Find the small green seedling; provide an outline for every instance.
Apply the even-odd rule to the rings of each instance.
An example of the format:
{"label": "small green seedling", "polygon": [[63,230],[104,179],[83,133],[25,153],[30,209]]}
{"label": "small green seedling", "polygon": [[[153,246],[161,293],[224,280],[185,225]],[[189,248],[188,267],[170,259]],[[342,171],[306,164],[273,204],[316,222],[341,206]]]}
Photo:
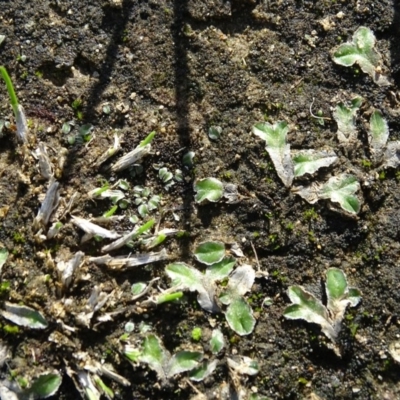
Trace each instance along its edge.
{"label": "small green seedling", "polygon": [[308,322],[320,325],[322,331],[332,342],[335,353],[340,356],[340,350],[336,343],[341,327],[341,323],[344,317],[345,311],[348,306],[354,307],[359,304],[361,298],[361,294],[359,290],[348,286],[347,278],[343,271],[337,268],[329,268],[326,274],[325,288],[327,299],[327,305],[325,306],[310,293],[300,286],[290,286],[288,289],[288,295],[292,304],[285,309],[284,314],[285,318],[290,319],[302,319]]}
{"label": "small green seedling", "polygon": [[[184,263],[174,263],[168,265],[166,268],[166,272],[172,281],[173,289],[176,290],[180,289],[194,291],[198,292],[198,302],[203,309],[210,312],[217,312],[220,310],[218,305],[215,300],[216,292],[215,278],[208,273],[207,272],[211,269],[207,268],[205,275],[196,269]],[[229,263],[227,263],[221,267],[220,271],[224,278],[227,277],[230,271],[234,266],[230,267]],[[230,268],[226,268],[227,264]]]}
{"label": "small green seedling", "polygon": [[326,199],[339,204],[341,208],[351,215],[355,215],[360,211],[361,205],[361,200],[354,194],[360,189],[360,185],[355,176],[344,174],[340,174],[342,175],[331,177],[328,181],[323,184],[313,184],[309,186],[300,186],[293,189],[294,192],[299,195],[311,204],[315,204],[319,199]]}
{"label": "small green seedling", "polygon": [[226,290],[220,297],[220,300],[223,304],[228,305],[225,314],[226,319],[231,329],[241,336],[250,334],[253,331],[256,321],[253,315],[252,309],[243,296],[250,291],[255,279],[255,270],[249,265],[244,265],[237,268],[230,277]]}
{"label": "small green seedling", "polygon": [[219,140],[222,132],[222,128],[219,126],[211,126],[208,130],[208,135],[211,140],[215,140],[215,141]]}
{"label": "small green seedling", "polygon": [[15,93],[14,87],[6,69],[4,66],[0,66],[0,74],[5,82],[10,99],[10,103],[13,109],[17,127],[17,135],[20,141],[27,144],[28,138],[28,125],[23,107],[19,104],[18,99]]}
{"label": "small green seedling", "polygon": [[17,325],[34,329],[45,329],[48,327],[48,323],[45,319],[43,315],[39,312],[31,308],[24,305],[18,305],[6,302],[4,304],[4,310],[0,310],[0,314],[6,319],[12,322]]}
{"label": "small green seedling", "polygon": [[335,203],[339,203],[342,209],[346,211],[351,214],[356,214],[360,211],[361,203],[357,196],[354,194],[360,189],[360,185],[355,176],[343,174],[342,175],[336,176],[329,179],[322,187],[319,195],[321,199],[328,199]]}
{"label": "small green seedling", "polygon": [[195,257],[198,261],[207,265],[210,265],[221,262],[225,255],[225,247],[224,243],[216,241],[208,241],[199,244],[196,248],[194,252]]}
{"label": "small green seedling", "polygon": [[353,35],[352,41],[339,45],[333,52],[332,57],[335,63],[340,65],[349,67],[357,63],[365,74],[366,73],[371,76],[375,83],[381,86],[388,86],[390,83],[385,76],[381,74],[381,56],[374,48],[376,39],[372,31],[366,27],[359,27]]}
{"label": "small green seedling", "polygon": [[36,379],[35,379],[30,388],[24,391],[24,395],[29,395],[29,399],[43,399],[47,398],[56,394],[62,382],[62,376],[57,372],[55,371],[51,373],[46,373],[41,375]]}
{"label": "small green seedling", "polygon": [[172,356],[164,347],[160,339],[155,334],[148,334],[143,342],[141,349],[136,349],[129,345],[126,346],[124,352],[125,356],[131,361],[135,363],[140,362],[147,364],[149,368],[156,372],[158,376],[165,385],[169,379],[175,375],[192,370],[197,367],[202,360],[204,353],[188,351],[180,351]]}
{"label": "small green seedling", "polygon": [[[210,256],[206,255],[202,251],[200,259],[197,255],[199,261],[205,263],[207,267],[204,273],[184,263],[177,263],[171,264],[166,267],[166,273],[172,279],[173,283],[172,289],[184,289],[198,292],[198,302],[203,309],[210,312],[219,312],[220,308],[215,299],[219,289],[215,283],[227,278],[233,269],[235,262],[234,258],[224,258],[211,264],[210,265],[211,257],[215,260],[221,259],[221,253],[219,248],[215,253],[213,246],[215,242],[209,242]],[[221,303],[227,305],[225,316],[230,327],[239,335],[249,335],[253,330],[256,322],[251,308],[243,297],[251,288],[254,282],[255,276],[255,270],[247,264],[237,268],[230,277],[224,292],[220,297]],[[198,247],[204,248],[203,244]]]}
{"label": "small green seedling", "polygon": [[191,333],[192,340],[196,342],[200,341],[202,336],[202,329],[199,327],[194,327]]}
{"label": "small green seedling", "polygon": [[268,123],[260,123],[253,126],[253,133],[262,139],[266,142],[266,149],[274,165],[278,175],[286,187],[291,187],[294,176],[293,166],[290,154],[290,146],[287,142],[287,134],[289,130],[287,123],[284,121],[280,121],[272,125]]}
{"label": "small green seedling", "polygon": [[370,126],[368,134],[370,149],[374,159],[375,164],[381,163],[381,167],[386,168],[390,167],[395,168],[400,165],[400,141],[392,141],[388,142],[389,134],[389,128],[387,122],[379,111],[375,110],[371,115],[370,120]]}
{"label": "small green seedling", "polygon": [[333,113],[333,116],[338,126],[337,135],[339,142],[345,145],[350,145],[354,144],[357,139],[357,132],[355,124],[356,116],[357,112],[361,106],[363,99],[357,96],[352,99],[348,105],[342,102],[337,105]]}
{"label": "small green seedling", "polygon": [[194,183],[194,191],[196,192],[195,199],[196,203],[202,203],[206,200],[211,202],[215,202],[219,201],[222,197],[224,192],[224,188],[222,182],[215,178],[210,177],[203,179],[199,180]]}
{"label": "small green seedling", "polygon": [[209,360],[204,360],[201,364],[201,365],[192,370],[189,375],[190,376],[190,380],[197,382],[203,381],[206,378],[212,374],[215,370],[218,364],[218,360],[208,361]]}
{"label": "small green seedling", "polygon": [[292,160],[294,167],[294,176],[297,177],[302,176],[306,174],[312,174],[322,167],[327,167],[331,165],[336,162],[338,158],[333,151],[324,151],[306,150],[302,150],[293,153],[292,156]]}
{"label": "small green seedling", "polygon": [[222,333],[219,329],[215,329],[212,331],[212,335],[210,341],[210,348],[213,354],[218,354],[225,346],[225,341],[224,337]]}

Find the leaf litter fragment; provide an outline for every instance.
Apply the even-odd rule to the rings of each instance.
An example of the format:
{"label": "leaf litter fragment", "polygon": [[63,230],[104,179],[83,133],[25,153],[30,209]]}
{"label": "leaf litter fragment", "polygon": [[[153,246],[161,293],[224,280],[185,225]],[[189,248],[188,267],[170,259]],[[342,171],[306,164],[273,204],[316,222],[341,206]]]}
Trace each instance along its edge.
{"label": "leaf litter fragment", "polygon": [[44,200],[33,223],[35,228],[39,229],[40,227],[44,227],[48,225],[51,216],[58,206],[60,201],[59,190],[59,183],[53,178],[51,178],[49,184]]}
{"label": "leaf litter fragment", "polygon": [[160,252],[149,253],[145,254],[132,255],[120,256],[113,257],[107,254],[103,256],[97,257],[91,257],[88,261],[96,264],[97,265],[105,265],[110,268],[114,270],[119,270],[125,268],[129,268],[166,260],[170,257],[164,247]]}
{"label": "leaf litter fragment", "polygon": [[140,143],[135,149],[121,157],[111,168],[113,172],[119,172],[126,169],[130,167],[138,161],[139,161],[146,155],[150,154],[151,150],[151,142],[155,136],[155,132],[153,131],[142,141]]}
{"label": "leaf litter fragment", "polygon": [[108,230],[97,225],[85,219],[71,215],[71,222],[82,230],[87,234],[82,237],[81,242],[82,243],[90,239],[95,236],[98,236],[103,238],[112,239],[116,239],[121,236],[118,232]]}

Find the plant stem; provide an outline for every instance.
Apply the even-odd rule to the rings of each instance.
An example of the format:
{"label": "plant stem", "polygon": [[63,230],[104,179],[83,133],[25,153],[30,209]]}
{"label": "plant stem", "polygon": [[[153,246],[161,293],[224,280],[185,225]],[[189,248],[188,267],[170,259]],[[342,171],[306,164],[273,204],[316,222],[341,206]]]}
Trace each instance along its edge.
{"label": "plant stem", "polygon": [[18,100],[16,95],[14,89],[11,79],[5,67],[4,66],[0,66],[0,73],[6,84],[8,93],[9,93],[11,104],[14,110],[14,107],[18,106]]}

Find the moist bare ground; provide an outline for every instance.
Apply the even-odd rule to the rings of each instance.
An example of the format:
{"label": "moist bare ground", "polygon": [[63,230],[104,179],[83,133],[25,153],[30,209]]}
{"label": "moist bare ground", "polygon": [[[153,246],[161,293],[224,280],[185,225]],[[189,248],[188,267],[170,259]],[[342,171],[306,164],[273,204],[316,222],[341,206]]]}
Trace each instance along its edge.
{"label": "moist bare ground", "polygon": [[[37,375],[40,371],[58,369],[64,381],[55,399],[75,399],[80,397],[65,369],[79,370],[83,362],[77,354],[114,365],[116,371],[132,383],[128,388],[106,379],[119,399],[186,399],[197,394],[182,374],[163,386],[145,365],[132,367],[121,353],[125,322],[148,323],[170,351],[191,347],[208,351],[209,333],[215,324],[223,329],[229,343],[214,374],[195,387],[208,398],[217,398],[218,390],[230,381],[225,357],[236,353],[259,360],[260,373],[242,383],[248,391],[273,399],[301,399],[316,395],[323,399],[400,399],[400,368],[388,354],[388,346],[400,335],[399,238],[400,179],[397,171],[389,170],[361,189],[365,201],[357,218],[348,218],[321,201],[312,207],[282,185],[261,142],[250,131],[255,122],[285,120],[290,123],[289,141],[294,149],[333,147],[340,157],[336,172],[346,172],[351,164],[369,174],[367,145],[364,136],[349,155],[338,146],[335,121],[327,119],[322,126],[310,113],[310,105],[328,119],[340,93],[355,93],[366,99],[362,110],[380,109],[389,123],[391,140],[400,139],[400,6],[396,0],[306,1],[282,0],[261,1],[185,0],[91,0],[27,1],[15,0],[1,4],[0,34],[7,36],[1,47],[1,63],[8,69],[27,113],[32,137],[28,150],[22,150],[11,127],[2,131],[0,154],[0,242],[11,253],[0,278],[11,285],[0,293],[2,301],[22,302],[43,312],[51,326],[40,332],[20,328],[18,333],[10,333],[2,319],[2,343],[11,347],[12,357],[1,369],[2,378]],[[183,230],[186,234],[163,243],[172,260],[192,263],[193,246],[206,239],[220,239],[227,244],[238,243],[250,264],[257,266],[251,242],[269,279],[258,279],[248,296],[258,321],[253,334],[241,337],[234,334],[221,315],[210,315],[203,311],[189,292],[181,302],[143,310],[131,304],[130,284],[160,277],[159,287],[168,288],[164,262],[124,271],[111,271],[86,262],[67,297],[73,302],[64,315],[57,292],[58,278],[54,265],[61,256],[81,250],[88,256],[98,254],[102,244],[93,241],[80,245],[82,232],[65,217],[63,230],[54,240],[38,241],[31,226],[48,184],[41,179],[31,152],[39,141],[45,141],[66,201],[76,192],[81,196],[72,213],[85,218],[99,216],[110,208],[110,202],[88,200],[87,191],[116,180],[107,163],[98,169],[93,162],[112,144],[115,131],[123,138],[123,154],[131,150],[151,131],[156,130],[152,154],[143,161],[144,173],[135,177],[129,172],[117,174],[134,185],[145,185],[164,198],[155,216],[160,219],[163,211],[174,209],[179,218],[178,222],[169,211],[162,219],[161,226]],[[340,338],[342,359],[335,355],[317,326],[283,319],[282,312],[289,302],[285,291],[289,285],[300,284],[319,294],[324,271],[333,265],[345,271],[351,284],[362,291],[362,305],[347,312]],[[359,26],[371,27],[377,37],[377,48],[383,56],[383,67],[394,85],[382,89],[358,69],[336,66],[331,59],[332,48],[349,39]],[[78,325],[75,316],[85,305],[95,284],[108,293],[120,293],[107,310],[125,309],[112,320],[89,328]],[[211,176],[237,185],[242,198],[237,204],[194,204],[193,180]],[[71,144],[61,128],[66,121],[94,125],[92,142]],[[184,170],[184,180],[166,192],[155,167]],[[4,86],[0,93],[0,116],[12,122],[12,112]],[[127,217],[137,212],[133,203],[128,209],[118,211],[127,218],[113,227],[120,231],[132,229]],[[195,152],[194,168],[184,169],[181,156],[190,150]],[[220,141],[210,141],[207,132],[211,125],[223,128]],[[202,341],[194,344],[191,338],[192,327],[203,327]],[[266,296],[272,299],[271,306],[262,305]],[[366,117],[359,117],[360,126],[366,125]],[[132,340],[141,339],[137,328]],[[320,172],[321,180],[332,171]],[[107,102],[112,112],[102,111]]]}

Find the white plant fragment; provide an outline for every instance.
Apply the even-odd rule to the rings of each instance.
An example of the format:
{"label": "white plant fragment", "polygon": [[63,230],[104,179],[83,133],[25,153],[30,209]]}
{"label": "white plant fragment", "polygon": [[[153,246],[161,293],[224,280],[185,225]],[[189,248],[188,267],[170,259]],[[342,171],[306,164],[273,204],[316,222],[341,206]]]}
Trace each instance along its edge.
{"label": "white plant fragment", "polygon": [[59,183],[52,178],[49,183],[49,186],[45,196],[45,198],[39,210],[37,215],[34,220],[34,226],[38,229],[41,227],[45,227],[49,222],[51,216],[58,206],[60,201],[59,190]]}
{"label": "white plant fragment", "polygon": [[3,266],[6,262],[9,254],[8,250],[4,248],[0,248],[0,273],[2,272],[2,268]]}
{"label": "white plant fragment", "polygon": [[102,291],[100,286],[94,286],[91,293],[84,311],[80,313],[76,316],[77,322],[84,326],[90,328],[91,321],[95,313],[101,309],[105,305],[109,298],[113,296],[114,290],[108,294]]}
{"label": "white plant fragment", "polygon": [[105,162],[110,158],[121,150],[121,143],[120,138],[118,134],[114,134],[114,143],[112,147],[111,147],[99,157],[96,161],[95,166],[99,167],[99,166]]}
{"label": "white plant fragment", "polygon": [[111,168],[113,172],[119,172],[130,167],[145,156],[149,154],[151,151],[151,146],[152,145],[148,144],[144,146],[143,147],[139,146],[134,149],[134,150],[128,153],[117,160],[117,161]]}
{"label": "white plant fragment", "polygon": [[232,370],[241,375],[245,375],[252,376],[257,375],[259,371],[259,366],[256,360],[251,359],[250,357],[243,356],[239,356],[234,359],[228,357],[227,360],[228,367]]}
{"label": "white plant fragment", "polygon": [[62,260],[58,262],[56,266],[58,273],[62,286],[62,291],[64,292],[68,290],[72,282],[74,274],[78,268],[81,264],[84,256],[84,252],[78,251],[69,261],[64,261]]}
{"label": "white plant fragment", "polygon": [[99,236],[99,237],[111,239],[116,239],[121,236],[119,233],[105,229],[89,221],[79,217],[71,216],[71,222],[85,232],[87,234],[82,237],[81,242],[82,243],[90,239],[95,236]]}
{"label": "white plant fragment", "polygon": [[47,239],[51,239],[55,237],[60,231],[63,226],[63,224],[59,221],[55,222],[54,222],[49,229],[47,235]]}
{"label": "white plant fragment", "polygon": [[49,158],[45,144],[43,142],[39,142],[38,148],[32,153],[34,157],[38,160],[39,166],[39,170],[43,178],[48,179],[50,179],[54,174],[52,165]]}
{"label": "white plant fragment", "polygon": [[15,104],[17,105],[13,105],[13,109],[16,120],[17,132],[17,136],[21,142],[26,143],[28,142],[28,138],[29,130],[26,117],[25,115],[24,108],[19,104]]}
{"label": "white plant fragment", "polygon": [[150,253],[144,254],[133,255],[119,256],[113,257],[107,254],[103,256],[97,257],[91,257],[88,261],[96,264],[97,265],[105,265],[110,268],[116,270],[144,265],[156,262],[167,260],[169,256],[165,248],[164,248],[159,252]]}
{"label": "white plant fragment", "polygon": [[289,130],[286,121],[280,121],[272,125],[268,123],[260,123],[253,126],[253,133],[262,139],[266,142],[266,149],[274,165],[278,175],[286,187],[290,187],[294,177],[293,164],[290,155],[290,146],[287,142],[287,134]]}
{"label": "white plant fragment", "polygon": [[399,166],[400,164],[400,141],[392,141],[387,144],[386,150],[384,156],[384,162],[383,166],[386,167],[390,167],[395,168]]}
{"label": "white plant fragment", "polygon": [[301,150],[292,152],[292,160],[294,167],[294,176],[297,177],[307,174],[311,175],[319,169],[323,167],[327,167],[335,163],[338,159],[335,153],[331,150],[327,151],[327,150],[318,151],[316,150],[311,149],[307,150]]}

